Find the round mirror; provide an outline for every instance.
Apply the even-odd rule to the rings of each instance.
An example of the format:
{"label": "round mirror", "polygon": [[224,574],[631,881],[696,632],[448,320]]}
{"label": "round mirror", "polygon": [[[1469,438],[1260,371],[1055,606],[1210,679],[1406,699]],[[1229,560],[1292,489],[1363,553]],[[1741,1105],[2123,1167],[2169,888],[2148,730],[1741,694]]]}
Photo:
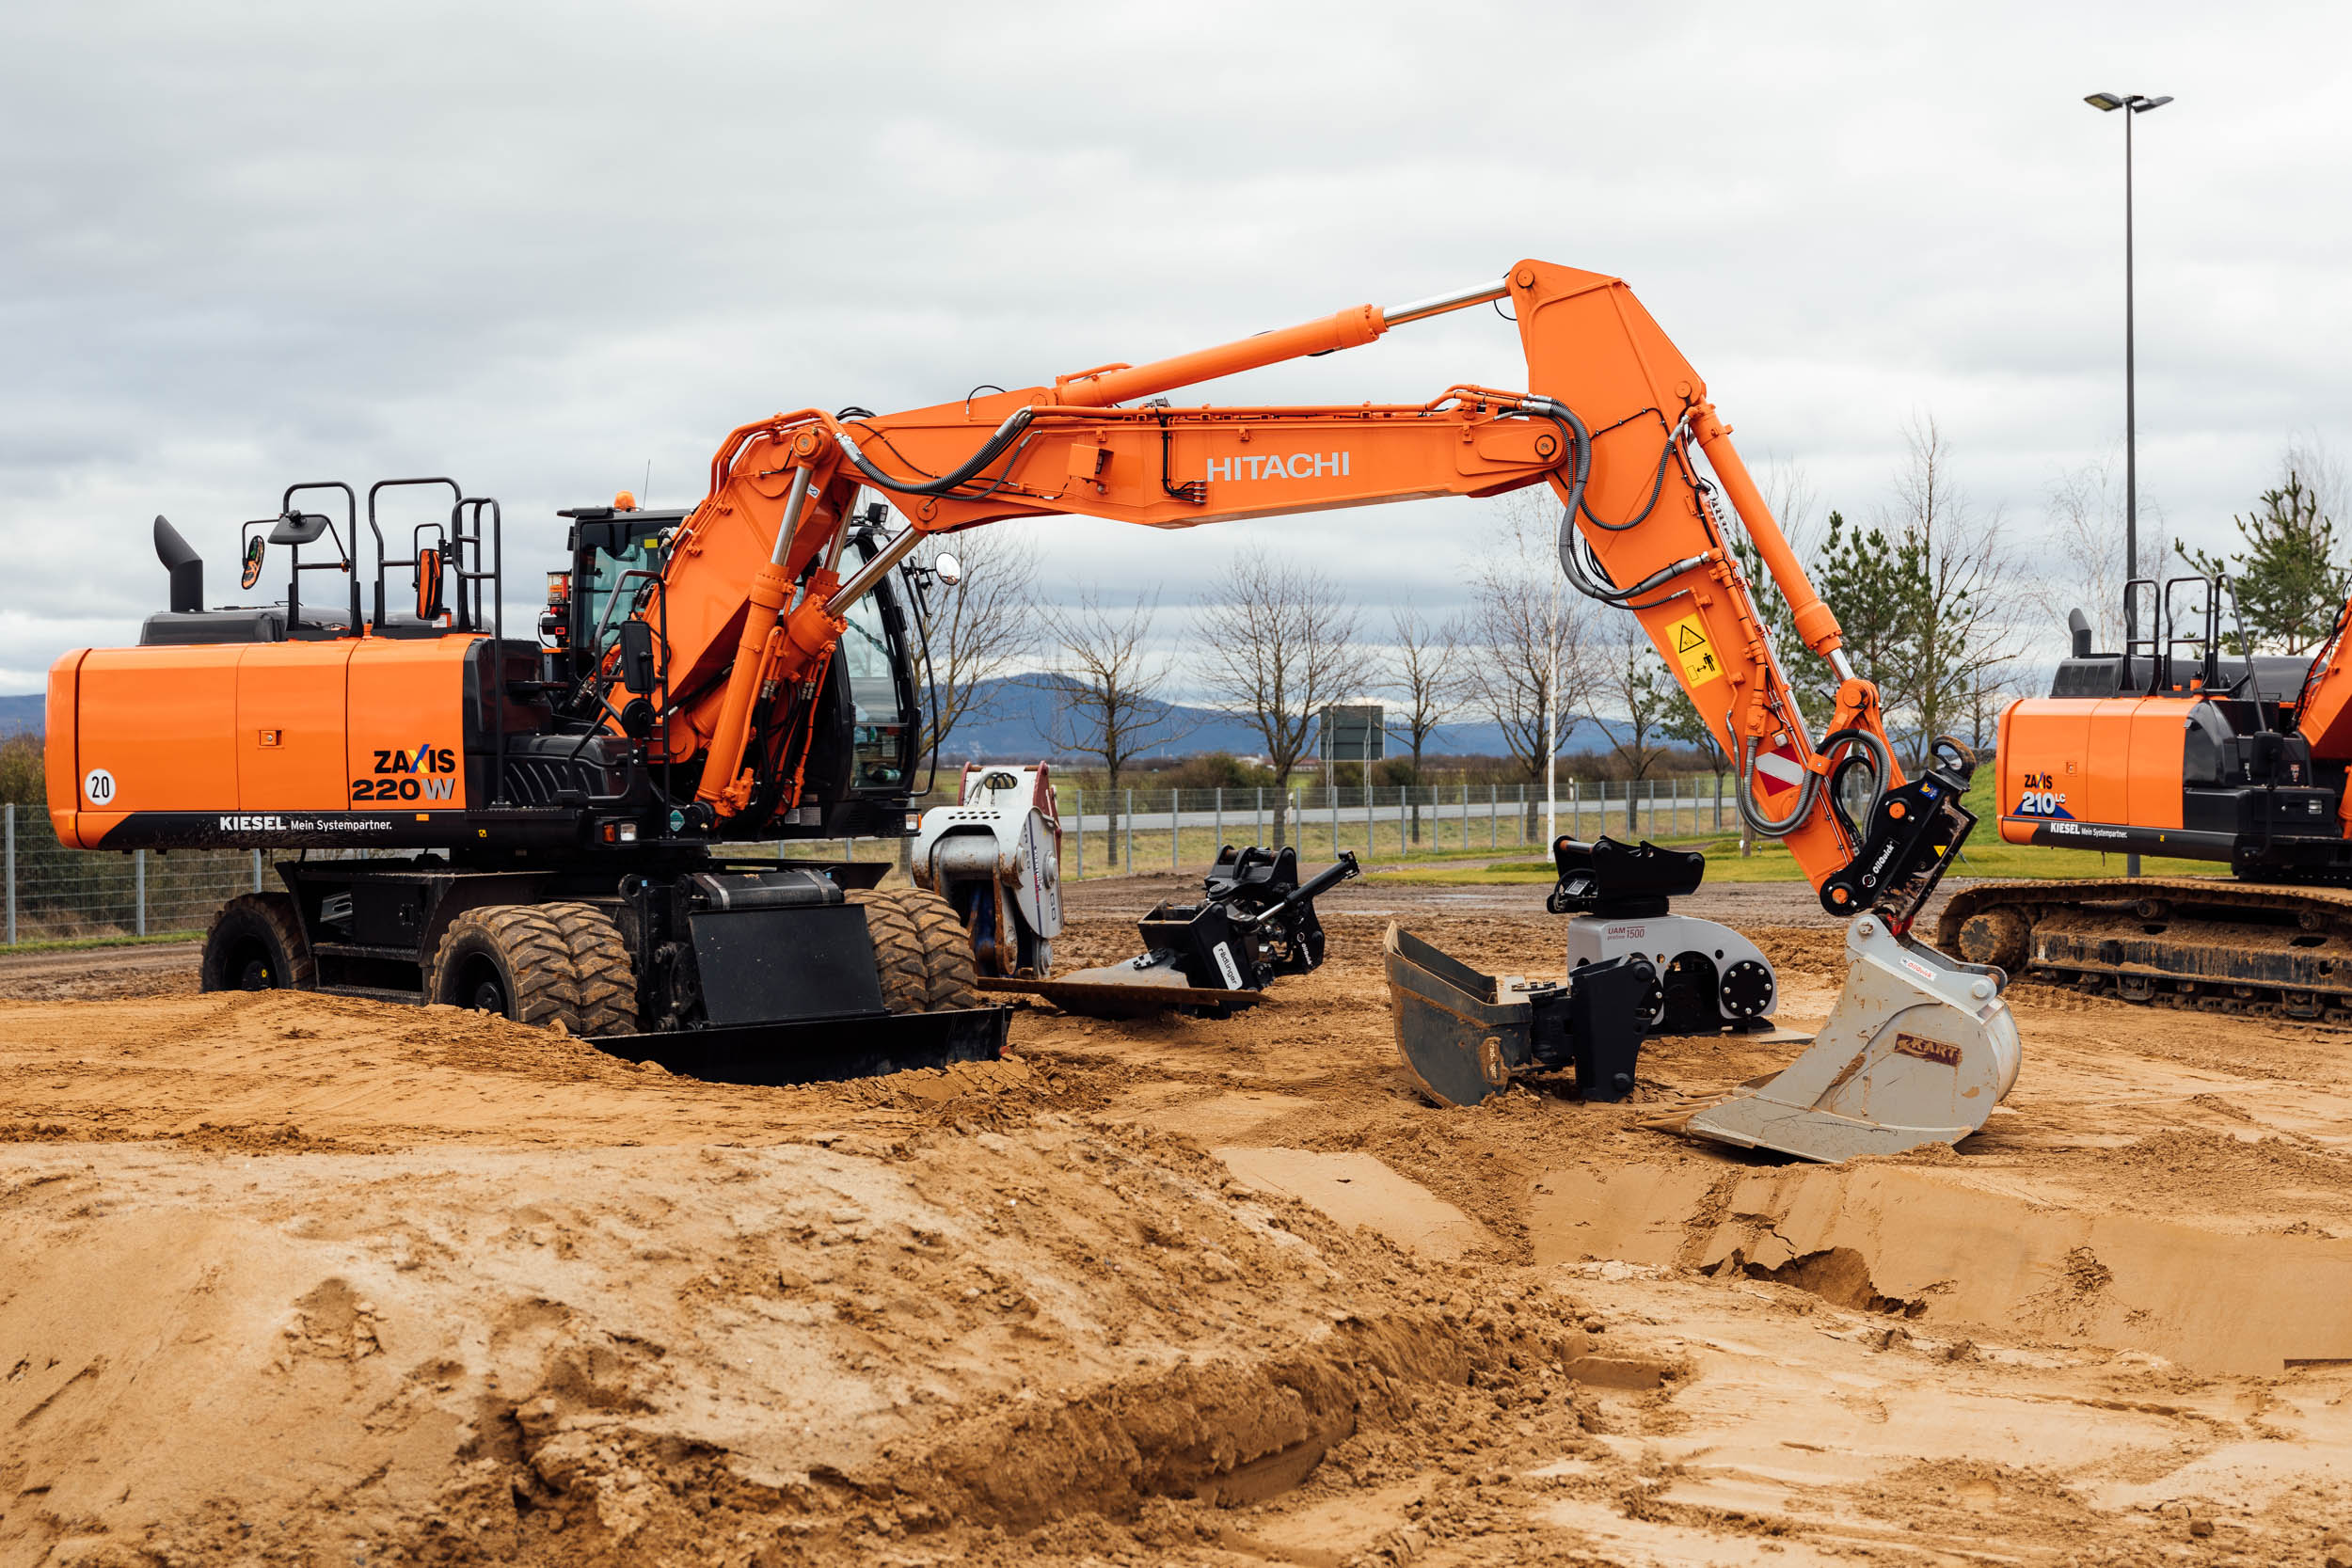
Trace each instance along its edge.
{"label": "round mirror", "polygon": [[962,574],[962,568],[957,557],[951,553],[942,552],[936,559],[933,569],[935,576],[940,582],[949,587],[960,583]]}

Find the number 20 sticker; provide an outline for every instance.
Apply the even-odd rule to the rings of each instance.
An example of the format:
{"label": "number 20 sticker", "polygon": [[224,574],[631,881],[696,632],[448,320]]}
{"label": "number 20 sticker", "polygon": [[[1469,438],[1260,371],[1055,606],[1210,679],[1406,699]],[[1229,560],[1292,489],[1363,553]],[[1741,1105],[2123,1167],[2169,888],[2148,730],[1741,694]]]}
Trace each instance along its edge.
{"label": "number 20 sticker", "polygon": [[86,775],[83,784],[85,798],[94,806],[106,806],[115,799],[116,784],[110,772],[103,768],[92,768]]}

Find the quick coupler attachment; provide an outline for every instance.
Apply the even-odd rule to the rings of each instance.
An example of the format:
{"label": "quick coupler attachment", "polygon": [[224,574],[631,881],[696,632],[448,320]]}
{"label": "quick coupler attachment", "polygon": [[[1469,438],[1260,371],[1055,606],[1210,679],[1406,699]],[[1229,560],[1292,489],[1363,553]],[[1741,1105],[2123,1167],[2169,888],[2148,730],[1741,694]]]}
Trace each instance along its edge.
{"label": "quick coupler attachment", "polygon": [[1597,1101],[1620,1101],[1632,1091],[1641,1047],[1659,1004],[1658,973],[1645,958],[1634,954],[1580,966],[1565,983],[1491,976],[1473,971],[1392,922],[1384,937],[1384,958],[1393,1027],[1405,1067],[1426,1096],[1444,1106],[1473,1105],[1522,1075],[1571,1071],[1581,1099]]}
{"label": "quick coupler attachment", "polygon": [[1136,1017],[1170,1009],[1218,1018],[1257,1003],[1277,977],[1311,972],[1323,962],[1327,937],[1314,910],[1314,898],[1360,872],[1354,853],[1343,851],[1336,862],[1302,880],[1295,849],[1225,847],[1204,879],[1202,897],[1195,902],[1163,901],[1138,923],[1145,952],[1132,959],[1052,979],[982,979],[982,991],[1037,995],[1068,1011],[1100,1017]]}

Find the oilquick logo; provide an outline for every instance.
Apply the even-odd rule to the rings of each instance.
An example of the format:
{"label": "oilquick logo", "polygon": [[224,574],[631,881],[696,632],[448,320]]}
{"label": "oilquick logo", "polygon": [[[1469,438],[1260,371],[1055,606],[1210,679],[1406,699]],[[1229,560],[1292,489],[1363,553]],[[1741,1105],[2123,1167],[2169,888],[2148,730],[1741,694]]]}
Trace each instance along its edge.
{"label": "oilquick logo", "polygon": [[352,781],[352,798],[355,801],[425,800],[454,800],[456,762],[453,750],[426,743],[410,750],[374,750],[374,776]]}
{"label": "oilquick logo", "polygon": [[2026,772],[2024,777],[2018,801],[2011,816],[2049,819],[2072,819],[2072,814],[2067,808],[2065,792],[2054,789],[2054,776],[2048,772]]}
{"label": "oilquick logo", "polygon": [[1289,454],[1244,454],[1226,459],[1210,459],[1205,467],[1208,481],[1232,480],[1303,479],[1349,476],[1351,452],[1343,451],[1334,452],[1295,452]]}

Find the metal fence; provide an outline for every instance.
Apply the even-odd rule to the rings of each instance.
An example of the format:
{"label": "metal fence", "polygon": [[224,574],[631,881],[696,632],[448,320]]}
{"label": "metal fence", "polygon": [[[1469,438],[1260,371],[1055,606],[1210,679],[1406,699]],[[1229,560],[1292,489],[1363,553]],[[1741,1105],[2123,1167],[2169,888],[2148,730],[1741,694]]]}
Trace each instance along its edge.
{"label": "metal fence", "polygon": [[[1541,788],[1468,784],[1428,787],[1159,790],[1064,788],[1059,792],[1066,877],[1080,878],[1204,866],[1224,844],[1272,844],[1279,816],[1282,837],[1306,858],[1330,858],[1343,847],[1368,857],[1489,852],[1538,856],[1546,840]],[[5,890],[5,943],[201,933],[227,898],[280,885],[262,850],[82,851],[59,844],[42,808],[0,803],[0,888]],[[1558,831],[1589,839],[1603,832],[1670,839],[1736,831],[1736,815],[1723,779],[1703,778],[1640,782],[1564,781],[1556,800]],[[799,842],[780,847],[784,853],[895,860],[898,845],[870,839],[833,845]],[[312,850],[312,857],[376,852]]]}
{"label": "metal fence", "polygon": [[168,852],[93,853],[66,847],[56,841],[44,810],[0,803],[0,888],[5,888],[5,943],[201,932],[225,899],[261,888],[267,870],[260,850],[183,850]]}
{"label": "metal fence", "polygon": [[[1440,786],[1236,788],[1210,790],[1061,789],[1057,794],[1064,836],[1064,873],[1071,878],[1115,875],[1206,863],[1223,843],[1272,844],[1279,816],[1282,838],[1308,858],[1351,849],[1363,856],[1494,852],[1541,856],[1546,840],[1544,794],[1539,785],[1463,784]],[[1555,801],[1557,831],[1576,836],[1692,837],[1737,831],[1736,806],[1724,777],[1635,781],[1561,781]]]}

